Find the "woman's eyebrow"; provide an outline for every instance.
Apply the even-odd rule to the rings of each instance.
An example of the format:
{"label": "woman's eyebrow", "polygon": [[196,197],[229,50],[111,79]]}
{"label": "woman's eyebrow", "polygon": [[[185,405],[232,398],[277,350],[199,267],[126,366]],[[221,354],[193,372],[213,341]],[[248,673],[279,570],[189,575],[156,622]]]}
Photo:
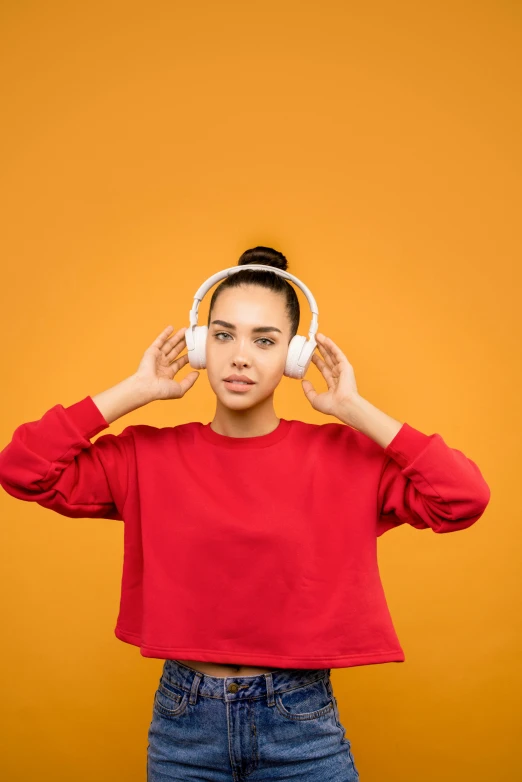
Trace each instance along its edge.
{"label": "woman's eyebrow", "polygon": [[[282,332],[279,328],[271,326],[260,326],[251,329],[253,333],[261,333],[272,332],[276,331],[282,334]],[[236,326],[234,324],[221,320],[214,320],[210,323],[217,325],[227,328],[231,330],[236,330]]]}

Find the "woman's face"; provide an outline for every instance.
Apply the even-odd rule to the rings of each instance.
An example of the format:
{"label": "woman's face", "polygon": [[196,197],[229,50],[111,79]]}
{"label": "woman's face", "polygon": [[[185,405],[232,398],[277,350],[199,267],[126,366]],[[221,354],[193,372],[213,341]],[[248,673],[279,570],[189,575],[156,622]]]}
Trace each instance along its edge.
{"label": "woman's face", "polygon": [[[286,312],[284,296],[257,285],[244,285],[225,290],[218,296],[211,313],[206,345],[206,368],[210,384],[219,401],[228,408],[236,410],[247,409],[267,399],[274,391],[283,376],[290,338],[290,322]],[[224,380],[232,374],[243,375],[255,382],[252,386],[232,386]]]}

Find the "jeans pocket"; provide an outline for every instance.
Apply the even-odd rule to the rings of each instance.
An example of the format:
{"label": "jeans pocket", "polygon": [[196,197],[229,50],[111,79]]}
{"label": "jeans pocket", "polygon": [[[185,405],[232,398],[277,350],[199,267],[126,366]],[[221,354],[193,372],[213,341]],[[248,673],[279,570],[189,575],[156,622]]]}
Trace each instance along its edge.
{"label": "jeans pocket", "polygon": [[174,718],[182,714],[188,705],[189,693],[163,675],[160,680],[159,685],[154,698],[154,710],[162,716],[169,718]]}
{"label": "jeans pocket", "polygon": [[275,693],[275,701],[278,711],[286,718],[292,720],[312,720],[327,714],[333,710],[333,699],[329,692],[324,679],[319,680],[279,693]]}

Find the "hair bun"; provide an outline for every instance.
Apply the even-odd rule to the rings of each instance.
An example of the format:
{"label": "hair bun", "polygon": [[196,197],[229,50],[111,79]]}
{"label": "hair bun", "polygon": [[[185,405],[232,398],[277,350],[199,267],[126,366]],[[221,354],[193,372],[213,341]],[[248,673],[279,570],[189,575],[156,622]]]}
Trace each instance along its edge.
{"label": "hair bun", "polygon": [[238,265],[253,264],[259,264],[271,266],[283,270],[287,270],[288,266],[286,257],[280,252],[270,247],[258,246],[245,251],[239,258]]}

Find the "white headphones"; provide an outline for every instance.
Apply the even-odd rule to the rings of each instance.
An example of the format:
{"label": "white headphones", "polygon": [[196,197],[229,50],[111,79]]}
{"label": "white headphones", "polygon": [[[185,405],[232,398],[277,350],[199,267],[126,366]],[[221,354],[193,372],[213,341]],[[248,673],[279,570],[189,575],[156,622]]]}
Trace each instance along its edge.
{"label": "white headphones", "polygon": [[289,343],[284,375],[293,378],[299,379],[304,377],[310,363],[315,348],[317,344],[314,337],[318,328],[318,311],[316,301],[307,286],[296,277],[285,271],[269,265],[255,264],[246,264],[228,268],[216,273],[207,279],[196,292],[193,304],[189,314],[190,325],[185,332],[185,336],[190,366],[196,369],[204,369],[206,365],[206,344],[208,329],[207,325],[197,326],[199,303],[210,288],[220,280],[244,269],[261,270],[268,270],[294,282],[305,294],[312,312],[312,318],[308,334],[308,340],[305,336],[295,335]]}

